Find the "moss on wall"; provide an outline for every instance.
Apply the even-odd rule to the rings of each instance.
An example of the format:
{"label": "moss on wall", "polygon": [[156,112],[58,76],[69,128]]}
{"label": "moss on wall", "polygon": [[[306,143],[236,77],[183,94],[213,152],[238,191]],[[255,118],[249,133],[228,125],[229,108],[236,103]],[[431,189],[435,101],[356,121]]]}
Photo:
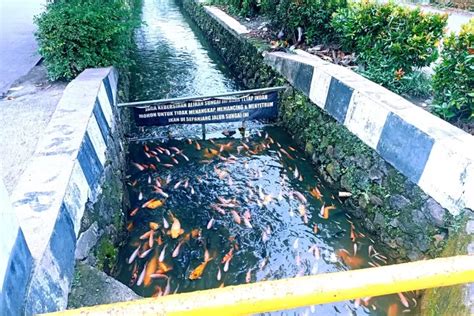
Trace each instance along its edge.
{"label": "moss on wall", "polygon": [[[382,159],[378,154],[314,104],[300,92],[290,88],[281,96],[279,123],[283,126],[295,137],[295,141],[304,149],[325,180],[337,187],[350,192],[354,195],[343,203],[348,211],[361,222],[378,240],[381,246],[396,260],[417,259],[436,256],[442,249],[449,233],[452,218],[447,211],[421,191],[419,188]],[[193,0],[180,0],[183,8],[203,31],[211,43],[220,54],[236,77],[242,81],[247,88],[256,88],[286,84],[286,80],[264,63],[262,53],[269,46],[258,39],[234,34],[209,15],[202,6]]]}
{"label": "moss on wall", "polygon": [[[463,304],[466,300],[468,289],[467,285],[458,285],[446,287],[429,289],[425,291],[424,295],[421,302],[421,311],[423,315],[437,316],[438,315],[453,315],[460,316],[467,315],[472,315],[466,304]],[[474,241],[474,236],[466,234],[465,229],[469,216],[468,211],[456,220],[452,233],[443,250],[440,255],[442,257],[448,257],[466,253],[468,245]],[[442,301],[442,305],[438,303]]]}

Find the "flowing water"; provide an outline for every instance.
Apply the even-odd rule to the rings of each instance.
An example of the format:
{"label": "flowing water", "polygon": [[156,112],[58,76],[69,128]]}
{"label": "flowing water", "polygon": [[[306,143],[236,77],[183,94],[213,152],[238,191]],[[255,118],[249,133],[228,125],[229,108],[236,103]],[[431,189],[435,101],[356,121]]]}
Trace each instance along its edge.
{"label": "flowing water", "polygon": [[[178,126],[135,130],[138,137],[154,136],[155,140],[132,142],[129,155],[128,185],[131,204],[128,220],[129,237],[125,246],[120,249],[118,279],[142,296],[152,296],[193,291],[245,283],[361,268],[387,264],[387,260],[365,231],[353,222],[342,206],[341,199],[348,198],[348,192],[339,192],[322,181],[315,168],[295,145],[291,137],[281,127],[258,123],[249,123],[244,130],[239,124],[213,124],[208,127],[206,140],[202,139],[200,126]],[[132,99],[137,100],[211,94],[236,90],[239,86],[190,20],[182,14],[173,0],[144,0],[143,19],[146,23],[137,33],[136,67],[132,79]],[[307,307],[273,314],[315,314],[392,315],[414,308],[414,293],[404,293],[409,308],[404,307],[398,295]]]}

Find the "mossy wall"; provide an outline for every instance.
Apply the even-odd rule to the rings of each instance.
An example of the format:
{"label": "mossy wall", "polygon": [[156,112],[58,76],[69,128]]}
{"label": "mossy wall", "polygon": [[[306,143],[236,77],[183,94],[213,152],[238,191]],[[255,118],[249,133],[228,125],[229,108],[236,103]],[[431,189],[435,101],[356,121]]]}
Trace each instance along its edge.
{"label": "mossy wall", "polygon": [[[281,95],[279,123],[293,135],[295,140],[306,152],[324,179],[335,187],[345,191],[349,191],[354,195],[344,202],[348,212],[358,219],[373,235],[390,256],[396,260],[415,260],[428,257],[435,257],[442,251],[453,225],[453,217],[434,200],[422,192],[419,188],[382,159],[378,154],[314,104],[299,91],[290,88]],[[203,31],[211,43],[220,54],[236,77],[242,81],[247,88],[258,88],[286,84],[286,80],[264,63],[262,53],[270,47],[258,39],[236,34],[209,15],[202,6],[193,0],[179,0],[185,10]]]}

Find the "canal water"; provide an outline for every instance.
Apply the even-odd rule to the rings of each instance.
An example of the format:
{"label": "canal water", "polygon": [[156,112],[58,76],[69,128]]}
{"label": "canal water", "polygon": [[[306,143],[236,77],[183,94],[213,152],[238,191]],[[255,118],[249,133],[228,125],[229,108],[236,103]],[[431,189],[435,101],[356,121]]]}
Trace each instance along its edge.
{"label": "canal water", "polygon": [[[318,175],[315,168],[295,145],[291,136],[280,127],[271,124],[249,123],[244,127],[240,124],[212,124],[207,126],[206,137],[202,138],[200,126],[178,126],[134,129],[135,137],[149,140],[133,141],[129,149],[129,167],[127,181],[131,205],[127,211],[129,238],[119,253],[118,279],[142,296],[159,296],[246,283],[370,267],[390,263],[367,233],[346,213],[341,202],[350,197],[350,192],[341,192],[327,185]],[[136,64],[132,77],[131,97],[132,101],[220,93],[239,89],[239,85],[190,19],[182,13],[173,0],[144,0],[142,16],[145,23],[136,33],[137,49],[135,53]],[[411,293],[355,300],[272,313],[290,315],[312,314],[327,315],[382,315],[413,314],[416,310],[417,294]]]}

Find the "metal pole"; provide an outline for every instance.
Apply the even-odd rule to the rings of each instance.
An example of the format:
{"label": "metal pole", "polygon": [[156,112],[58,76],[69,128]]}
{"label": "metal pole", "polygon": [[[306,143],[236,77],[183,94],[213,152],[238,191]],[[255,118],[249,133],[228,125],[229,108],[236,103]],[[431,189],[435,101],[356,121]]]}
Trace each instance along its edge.
{"label": "metal pole", "polygon": [[274,281],[255,282],[255,283],[179,294],[162,297],[142,299],[131,301],[64,311],[58,313],[64,315],[157,315],[243,315],[282,310],[319,304],[323,304],[371,296],[377,296],[436,287],[440,287],[474,282],[474,256],[465,255],[371,268],[315,275]]}
{"label": "metal pole", "polygon": [[205,124],[202,124],[202,139],[205,140],[206,138],[206,129]]}

